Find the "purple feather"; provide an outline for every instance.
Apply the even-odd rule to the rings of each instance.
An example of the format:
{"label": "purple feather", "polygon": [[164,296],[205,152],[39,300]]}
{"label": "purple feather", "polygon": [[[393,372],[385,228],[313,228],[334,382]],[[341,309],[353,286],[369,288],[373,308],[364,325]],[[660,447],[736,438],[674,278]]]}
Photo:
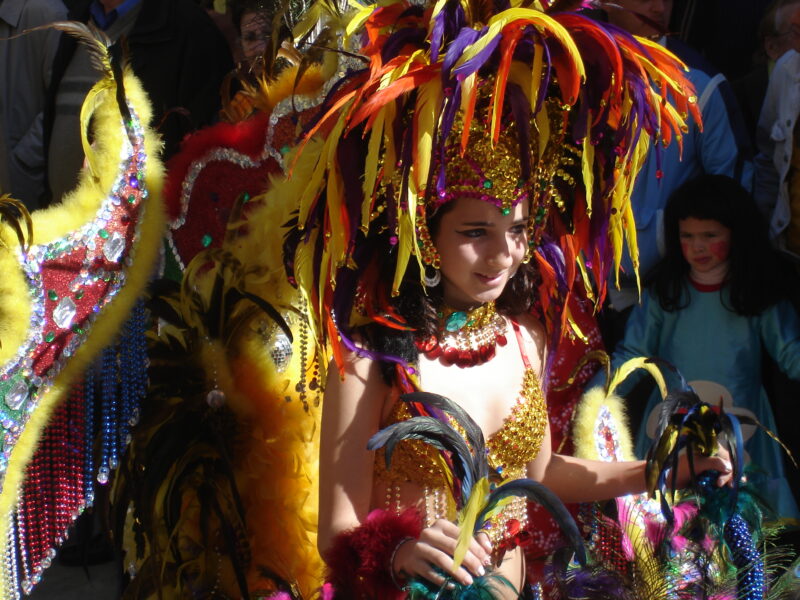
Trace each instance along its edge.
{"label": "purple feather", "polygon": [[434,17],[434,23],[430,37],[430,44],[431,62],[434,63],[438,61],[440,48],[443,42],[445,27],[445,19],[447,15],[447,9],[445,8]]}
{"label": "purple feather", "polygon": [[[501,38],[501,35],[496,35],[479,53],[461,65],[453,70],[453,74],[459,79],[464,78],[477,71],[489,60],[497,47]],[[481,36],[485,35],[488,28],[485,27],[481,32]]]}
{"label": "purple feather", "polygon": [[565,259],[561,248],[552,240],[543,238],[538,250],[555,271],[557,281],[560,293],[566,292],[568,287],[566,279]]}
{"label": "purple feather", "polygon": [[343,136],[337,148],[337,160],[342,178],[344,196],[349,222],[349,229],[347,233],[350,246],[349,252],[355,242],[356,234],[361,223],[361,205],[364,199],[361,180],[363,175],[365,156],[365,145],[359,132],[352,132],[348,135]]}
{"label": "purple feather", "polygon": [[576,567],[570,564],[568,551],[564,548],[555,553],[551,564],[547,565],[545,575],[557,598],[562,599],[623,600],[633,600],[631,591],[626,587],[624,579],[618,572],[600,567]]}
{"label": "purple feather", "polygon": [[522,179],[527,180],[531,177],[531,166],[530,131],[529,120],[530,122],[530,113],[529,102],[521,89],[515,84],[508,84],[506,88],[506,98],[517,126],[516,126],[519,147],[520,173]]}
{"label": "purple feather", "polygon": [[410,44],[416,47],[420,48],[424,46],[426,33],[424,29],[415,28],[404,28],[398,30],[389,37],[381,50],[381,58],[384,63],[396,57],[404,46]]}
{"label": "purple feather", "polygon": [[552,60],[549,46],[541,38],[541,42],[543,46],[543,77],[538,89],[535,107],[535,113],[538,114],[541,109],[547,95],[548,87],[549,89],[552,66]]}
{"label": "purple feather", "polygon": [[[451,74],[451,70],[453,66],[463,54],[466,48],[474,43],[481,35],[481,33],[469,27],[465,27],[459,31],[456,37],[449,45],[442,63],[442,73],[443,83],[447,82],[456,74]],[[458,78],[462,80],[465,76]]]}

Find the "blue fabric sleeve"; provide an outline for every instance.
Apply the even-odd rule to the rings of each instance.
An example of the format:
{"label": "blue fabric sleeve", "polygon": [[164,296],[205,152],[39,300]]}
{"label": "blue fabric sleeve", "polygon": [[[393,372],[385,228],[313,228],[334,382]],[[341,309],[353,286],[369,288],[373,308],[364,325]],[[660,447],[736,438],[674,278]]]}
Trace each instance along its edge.
{"label": "blue fabric sleeve", "polygon": [[800,380],[800,319],[791,303],[784,300],[766,310],[759,316],[761,341],[767,351],[782,371],[792,379]]}
{"label": "blue fabric sleeve", "polygon": [[[741,117],[736,106],[728,106],[720,88],[730,84],[723,79],[710,94],[702,111],[703,127],[702,133],[697,136],[704,173],[724,174],[736,179],[750,192],[753,188],[753,165],[749,148],[743,145],[744,131],[737,122]],[[738,134],[741,129],[742,134]]]}
{"label": "blue fabric sleeve", "polygon": [[[612,356],[612,373],[629,359],[642,356],[651,357],[657,354],[659,346],[659,335],[663,318],[663,313],[657,300],[649,292],[645,292],[642,297],[642,302],[634,307],[626,324],[624,337],[618,344]],[[628,392],[644,373],[634,373],[617,388],[616,393],[623,396]],[[586,390],[605,384],[605,372],[602,368],[586,385]]]}

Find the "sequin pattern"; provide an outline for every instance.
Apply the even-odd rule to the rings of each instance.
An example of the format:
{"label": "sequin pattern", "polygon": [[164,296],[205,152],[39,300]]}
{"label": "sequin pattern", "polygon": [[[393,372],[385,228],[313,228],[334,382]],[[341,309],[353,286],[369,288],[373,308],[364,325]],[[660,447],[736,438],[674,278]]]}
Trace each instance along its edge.
{"label": "sequin pattern", "polygon": [[[520,394],[517,403],[498,431],[486,441],[489,465],[499,473],[504,480],[514,479],[525,476],[526,465],[537,456],[543,440],[547,423],[547,414],[545,400],[536,375],[533,369],[526,369]],[[377,452],[374,470],[376,479],[386,484],[387,491],[404,482],[412,482],[426,490],[426,514],[430,490],[440,493],[445,487],[441,464],[437,456],[438,452],[428,445],[416,440],[407,440],[399,444],[392,457],[391,469],[387,471],[383,449]],[[386,425],[411,418],[407,406],[401,402],[397,402]],[[525,522],[525,503],[523,501],[509,505],[510,514],[504,514],[504,520],[516,519]],[[445,516],[451,519],[456,518],[451,509]],[[497,523],[498,529],[502,535],[504,523]],[[448,501],[447,506],[452,508],[452,502]]]}

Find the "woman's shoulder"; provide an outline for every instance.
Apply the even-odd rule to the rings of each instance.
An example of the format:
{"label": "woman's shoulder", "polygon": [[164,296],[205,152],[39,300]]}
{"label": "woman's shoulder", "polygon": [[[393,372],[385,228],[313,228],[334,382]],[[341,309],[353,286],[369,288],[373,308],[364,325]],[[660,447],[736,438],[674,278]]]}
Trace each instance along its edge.
{"label": "woman's shoulder", "polygon": [[[521,349],[526,356],[530,359],[537,358],[540,364],[544,364],[545,355],[547,347],[547,337],[545,325],[535,315],[528,313],[523,313],[511,317],[511,321],[516,324],[518,329],[522,346]],[[509,332],[512,336],[515,333]]]}

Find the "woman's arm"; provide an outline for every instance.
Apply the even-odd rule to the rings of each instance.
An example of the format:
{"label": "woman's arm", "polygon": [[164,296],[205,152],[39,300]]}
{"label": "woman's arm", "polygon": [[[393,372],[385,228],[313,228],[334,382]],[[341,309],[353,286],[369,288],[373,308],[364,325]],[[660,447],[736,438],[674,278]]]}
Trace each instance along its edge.
{"label": "woman's arm", "polygon": [[[646,488],[645,481],[645,460],[614,462],[582,459],[575,457],[553,453],[551,449],[550,434],[548,425],[539,455],[529,464],[528,472],[529,477],[544,484],[565,502],[588,502],[605,500],[624,495],[644,492]],[[731,479],[731,466],[727,451],[720,447],[718,454],[712,457],[694,456],[694,471],[716,470],[722,473],[717,482],[720,486],[728,484]],[[680,464],[677,481],[678,488],[687,486],[691,476],[685,456]]]}
{"label": "woman's arm", "polygon": [[384,401],[390,392],[381,377],[378,364],[370,360],[352,355],[346,359],[344,380],[340,376],[338,370],[332,363],[330,370],[324,397],[320,439],[320,455],[319,464],[320,482],[318,546],[322,553],[330,547],[335,536],[362,523],[368,514],[373,486],[373,471],[374,453],[367,450],[367,441],[379,428]]}

